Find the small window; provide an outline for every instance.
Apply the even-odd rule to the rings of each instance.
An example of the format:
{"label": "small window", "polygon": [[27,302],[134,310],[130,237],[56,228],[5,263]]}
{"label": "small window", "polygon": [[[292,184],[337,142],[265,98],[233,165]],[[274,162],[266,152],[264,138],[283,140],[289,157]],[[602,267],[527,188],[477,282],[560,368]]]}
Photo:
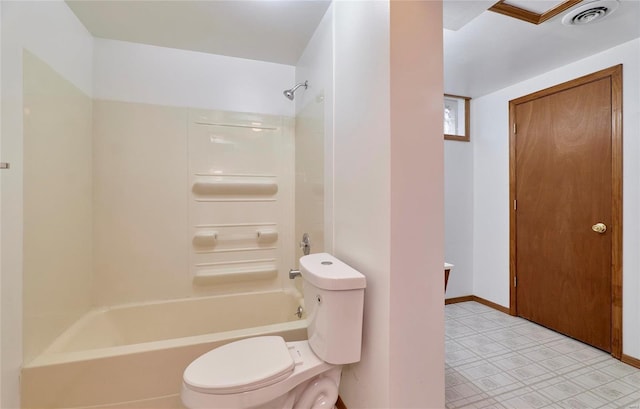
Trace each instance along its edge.
{"label": "small window", "polygon": [[470,97],[457,96],[445,94],[444,97],[444,138],[447,140],[466,141],[470,141],[470,134],[469,130],[470,126]]}

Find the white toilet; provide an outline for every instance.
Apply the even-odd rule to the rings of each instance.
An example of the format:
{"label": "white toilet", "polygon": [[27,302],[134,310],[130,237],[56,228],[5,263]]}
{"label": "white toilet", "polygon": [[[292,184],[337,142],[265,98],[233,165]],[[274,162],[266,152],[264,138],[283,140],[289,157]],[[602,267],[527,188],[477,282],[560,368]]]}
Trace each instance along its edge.
{"label": "white toilet", "polygon": [[188,366],[183,374],[182,401],[187,408],[219,408],[256,409],[260,408],[295,409],[310,409],[333,408],[337,399],[342,365],[360,361],[364,291],[366,280],[362,274],[327,253],[319,253],[301,257],[300,262],[307,319],[307,341],[285,342],[283,338],[276,336],[255,337],[234,342],[215,349],[199,357]]}

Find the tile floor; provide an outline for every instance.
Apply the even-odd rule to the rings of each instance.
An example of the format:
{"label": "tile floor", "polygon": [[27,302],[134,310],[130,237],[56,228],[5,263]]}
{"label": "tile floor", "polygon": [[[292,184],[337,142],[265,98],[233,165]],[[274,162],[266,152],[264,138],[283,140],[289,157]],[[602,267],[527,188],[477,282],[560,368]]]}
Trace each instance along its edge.
{"label": "tile floor", "polygon": [[520,318],[513,317],[475,302],[446,305],[446,354],[445,365],[446,387],[446,405],[447,409],[462,408],[486,409],[495,408],[507,409],[550,408],[603,408],[640,409],[640,370],[622,363],[601,351]]}

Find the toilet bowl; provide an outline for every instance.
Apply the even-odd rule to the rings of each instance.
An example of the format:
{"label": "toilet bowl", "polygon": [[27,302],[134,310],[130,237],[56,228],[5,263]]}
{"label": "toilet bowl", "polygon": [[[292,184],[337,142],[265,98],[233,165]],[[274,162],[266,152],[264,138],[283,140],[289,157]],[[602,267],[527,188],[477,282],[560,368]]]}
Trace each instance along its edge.
{"label": "toilet bowl", "polygon": [[308,325],[307,329],[308,341],[287,342],[280,336],[268,336],[249,338],[227,344],[206,353],[195,360],[184,371],[181,397],[184,405],[189,409],[206,408],[265,409],[332,409],[338,397],[338,389],[343,365],[359,361],[361,348],[363,300],[366,281],[363,275],[329,254],[320,253],[301,257],[300,263]]}
{"label": "toilet bowl", "polygon": [[[312,351],[307,341],[298,341],[286,343],[280,336],[250,338],[220,347],[200,357],[185,369],[182,393],[183,403],[189,408],[312,408],[332,408],[337,398],[341,370],[343,366],[329,364],[319,359]],[[256,351],[264,353],[256,359]]]}

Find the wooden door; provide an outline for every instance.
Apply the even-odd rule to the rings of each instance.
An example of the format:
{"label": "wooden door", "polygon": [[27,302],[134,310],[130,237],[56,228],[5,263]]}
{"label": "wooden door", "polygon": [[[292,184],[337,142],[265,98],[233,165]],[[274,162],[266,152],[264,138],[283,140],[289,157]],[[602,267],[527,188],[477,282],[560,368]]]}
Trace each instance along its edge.
{"label": "wooden door", "polygon": [[[621,233],[619,201],[620,177],[618,168],[621,154],[618,118],[621,114],[614,92],[614,72],[597,73],[512,101],[510,107],[512,126],[512,215],[512,272],[514,277],[512,293],[518,315],[603,350],[616,353],[621,323],[614,325],[618,319],[613,306],[619,302],[618,276],[621,272],[612,267],[619,259],[618,237]],[[605,225],[607,230],[603,232],[594,231],[598,223]]]}

